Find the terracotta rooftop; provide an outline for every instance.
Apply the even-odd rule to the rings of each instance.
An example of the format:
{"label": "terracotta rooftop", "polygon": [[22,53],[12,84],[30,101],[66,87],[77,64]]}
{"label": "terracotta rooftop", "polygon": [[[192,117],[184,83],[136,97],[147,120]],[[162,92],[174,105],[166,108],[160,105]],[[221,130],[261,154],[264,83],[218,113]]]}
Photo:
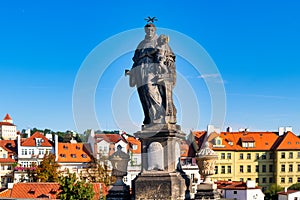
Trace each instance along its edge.
{"label": "terracotta rooftop", "polygon": [[85,152],[83,147],[83,143],[58,143],[58,162],[80,163],[90,162],[92,160],[88,153],[89,152]]}
{"label": "terracotta rooftop", "polygon": [[57,199],[57,196],[59,192],[59,184],[57,183],[36,182],[32,183],[28,182],[29,183],[18,183],[14,184],[12,190],[11,194],[11,198],[23,198],[21,199],[30,198],[44,198]]}
{"label": "terracotta rooftop", "polygon": [[279,136],[278,141],[274,144],[273,149],[276,150],[289,150],[293,149],[298,150],[300,149],[300,138],[295,135],[295,134],[291,132],[288,132],[281,136]]}
{"label": "terracotta rooftop", "polygon": [[7,113],[3,120],[12,120],[12,119],[8,113]]}
{"label": "terracotta rooftop", "polygon": [[237,190],[255,189],[260,189],[258,188],[260,187],[256,186],[252,188],[248,188],[246,182],[236,181],[217,181],[216,184],[217,184],[217,188],[220,189]]}
{"label": "terracotta rooftop", "polygon": [[55,145],[42,134],[39,132],[35,132],[32,136],[23,140],[21,140],[21,146],[37,146],[36,139],[37,138],[39,138],[43,140],[40,144],[39,146],[44,147],[51,147]]}
{"label": "terracotta rooftop", "polygon": [[[58,199],[59,192],[60,192],[58,183],[42,182],[29,182],[25,183],[18,183],[14,184],[13,188],[12,188],[10,196],[2,196],[0,192],[0,197],[8,197],[13,198],[30,199],[28,198],[34,199],[38,198],[39,199]],[[108,188],[102,183],[92,183],[95,194],[94,199],[100,199],[100,195],[107,195]],[[6,195],[10,195],[8,191]],[[101,187],[101,191],[100,193],[100,189]]]}
{"label": "terracotta rooftop", "polygon": [[0,163],[11,163],[16,162],[16,159],[13,159],[13,156],[17,154],[17,147],[16,140],[0,140],[0,147],[4,149],[4,150],[8,152],[7,158],[0,158]]}
{"label": "terracotta rooftop", "polygon": [[0,126],[4,125],[7,126],[16,126],[12,123],[8,122],[0,122]]}
{"label": "terracotta rooftop", "polygon": [[284,191],[279,192],[276,194],[285,195],[292,194],[293,193],[300,192],[299,190],[287,190],[286,192]]}
{"label": "terracotta rooftop", "polygon": [[124,138],[121,135],[117,134],[95,134],[95,139],[98,139],[102,140],[102,139],[110,143],[116,143],[120,141],[121,140],[123,140],[125,142]]}
{"label": "terracotta rooftop", "polygon": [[[132,153],[139,154],[141,153],[141,143],[138,139],[134,138],[136,137],[128,136],[127,140],[130,146],[130,150]],[[134,145],[136,145],[136,149],[133,148]]]}
{"label": "terracotta rooftop", "polygon": [[[253,150],[270,150],[278,138],[277,134],[273,132],[221,132],[219,136],[222,138],[222,145],[224,145],[224,147],[213,147],[213,150],[248,150],[246,151]],[[254,146],[252,147],[244,147],[242,146],[242,142],[254,142]]]}
{"label": "terracotta rooftop", "polygon": [[0,198],[10,198],[11,194],[11,189],[1,189],[0,192]]}

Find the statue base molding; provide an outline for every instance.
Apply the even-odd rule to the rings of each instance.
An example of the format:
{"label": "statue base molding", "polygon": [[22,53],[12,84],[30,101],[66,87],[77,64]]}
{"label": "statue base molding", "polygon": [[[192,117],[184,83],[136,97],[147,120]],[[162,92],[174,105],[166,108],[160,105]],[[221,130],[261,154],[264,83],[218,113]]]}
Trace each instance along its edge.
{"label": "statue base molding", "polygon": [[174,200],[180,200],[187,199],[186,196],[189,196],[189,180],[181,170],[180,163],[180,147],[181,141],[185,138],[185,134],[180,130],[180,126],[173,124],[156,124],[149,126],[144,126],[141,131],[134,134],[141,141],[142,151],[142,171],[132,182],[134,199],[139,200],[152,200],[167,200],[165,199]]}
{"label": "statue base molding", "polygon": [[220,200],[220,195],[217,191],[217,186],[216,184],[212,184],[202,183],[197,186],[197,193],[195,195],[195,200]]}

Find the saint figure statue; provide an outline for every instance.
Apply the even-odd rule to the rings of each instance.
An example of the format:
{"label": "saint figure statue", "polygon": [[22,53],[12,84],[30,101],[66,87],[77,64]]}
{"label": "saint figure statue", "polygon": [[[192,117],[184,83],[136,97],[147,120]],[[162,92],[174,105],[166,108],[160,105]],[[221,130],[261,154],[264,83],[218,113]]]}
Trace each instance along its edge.
{"label": "saint figure statue", "polygon": [[137,89],[144,113],[144,119],[143,124],[146,125],[171,123],[176,124],[176,109],[173,103],[172,90],[175,85],[176,77],[175,56],[168,43],[170,39],[164,35],[158,36],[156,33],[156,26],[152,23],[147,23],[144,28],[146,34],[144,40],[141,41],[135,51],[133,59],[133,65],[131,70],[127,70],[126,74],[131,76],[129,82],[131,87],[136,87]]}

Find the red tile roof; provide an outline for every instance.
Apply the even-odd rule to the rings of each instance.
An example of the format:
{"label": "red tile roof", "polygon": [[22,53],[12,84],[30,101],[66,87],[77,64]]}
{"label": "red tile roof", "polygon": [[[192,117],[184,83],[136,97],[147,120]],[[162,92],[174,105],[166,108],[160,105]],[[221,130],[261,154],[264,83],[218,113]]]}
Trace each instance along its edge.
{"label": "red tile roof", "polygon": [[3,120],[12,120],[12,119],[8,113],[7,113]]}
{"label": "red tile roof", "polygon": [[18,183],[14,184],[12,189],[11,198],[37,198],[42,197],[46,198],[47,197],[51,199],[57,199],[57,196],[59,192],[59,185],[58,183],[40,182],[36,182],[32,183],[28,182],[29,183]]}
{"label": "red tile roof", "polygon": [[[135,137],[129,136],[127,139],[128,142],[130,146],[130,150],[132,153],[139,154],[141,153],[141,142],[137,139]],[[136,145],[137,149],[133,149],[133,145]]]}
{"label": "red tile roof", "polygon": [[16,162],[16,159],[11,158],[16,155],[17,155],[17,147],[16,140],[0,140],[0,147],[4,149],[4,150],[8,152],[7,158],[0,158],[0,163],[11,163]]}
{"label": "red tile roof", "polygon": [[[263,151],[271,150],[272,147],[278,138],[277,134],[273,132],[221,132],[219,136],[223,139],[221,144],[225,146],[223,147],[213,147],[213,150],[248,150],[246,151],[253,150],[265,150]],[[255,142],[254,147],[242,147],[242,142],[252,142],[254,141]]]}
{"label": "red tile roof", "polygon": [[108,142],[111,143],[116,143],[120,141],[120,140],[124,140],[122,141],[126,142],[122,136],[118,134],[95,134],[95,139],[101,139],[99,140],[103,139]]}
{"label": "red tile roof", "polygon": [[0,122],[0,126],[4,126],[2,125],[9,126],[16,126],[12,123],[8,122]]}
{"label": "red tile roof", "polygon": [[291,150],[291,149],[295,150],[299,150],[300,148],[300,138],[295,135],[295,134],[291,132],[288,132],[283,135],[279,137],[278,141],[274,144],[273,149],[276,150]]}
{"label": "red tile roof", "polygon": [[71,163],[84,163],[89,162],[92,160],[88,153],[89,152],[85,152],[83,147],[83,143],[58,143],[58,162]]}
{"label": "red tile roof", "polygon": [[258,185],[253,188],[248,188],[246,183],[245,182],[237,181],[217,181],[216,184],[217,184],[217,188],[220,189],[237,190],[255,189],[259,189]]}
{"label": "red tile roof", "polygon": [[10,198],[11,194],[11,189],[1,189],[0,193],[0,197],[5,198]]}
{"label": "red tile roof", "polygon": [[287,190],[287,192],[283,191],[276,193],[282,195],[286,195],[298,192],[300,192],[299,190]]}
{"label": "red tile roof", "polygon": [[[58,199],[59,192],[60,192],[58,183],[40,182],[30,182],[26,183],[15,183],[12,189],[11,195],[7,197],[14,198],[21,198],[23,199],[28,198],[32,198],[32,199],[44,197],[46,199],[50,198],[51,199]],[[100,195],[102,195],[106,196],[108,192],[108,188],[102,183],[92,183],[95,194],[94,199],[100,199]],[[0,192],[0,197],[2,197],[1,194]],[[100,193],[100,189],[101,187],[101,191]]]}
{"label": "red tile roof", "polygon": [[36,146],[36,138],[40,138],[44,141],[42,142],[41,142],[40,146],[45,147],[53,147],[54,145],[51,141],[47,139],[44,135],[39,132],[35,132],[32,136],[23,140],[23,142],[21,139],[21,146]]}

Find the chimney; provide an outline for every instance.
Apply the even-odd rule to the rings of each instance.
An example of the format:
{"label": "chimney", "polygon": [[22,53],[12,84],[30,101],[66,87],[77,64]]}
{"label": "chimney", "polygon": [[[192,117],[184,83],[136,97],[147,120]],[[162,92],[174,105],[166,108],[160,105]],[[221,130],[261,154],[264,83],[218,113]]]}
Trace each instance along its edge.
{"label": "chimney", "polygon": [[285,128],[283,127],[279,127],[278,131],[278,135],[281,136],[284,134],[285,130]]}
{"label": "chimney", "polygon": [[227,127],[226,131],[228,132],[232,132],[232,127]]}
{"label": "chimney", "polygon": [[292,127],[290,126],[286,127],[285,128],[285,132],[292,132]]}

